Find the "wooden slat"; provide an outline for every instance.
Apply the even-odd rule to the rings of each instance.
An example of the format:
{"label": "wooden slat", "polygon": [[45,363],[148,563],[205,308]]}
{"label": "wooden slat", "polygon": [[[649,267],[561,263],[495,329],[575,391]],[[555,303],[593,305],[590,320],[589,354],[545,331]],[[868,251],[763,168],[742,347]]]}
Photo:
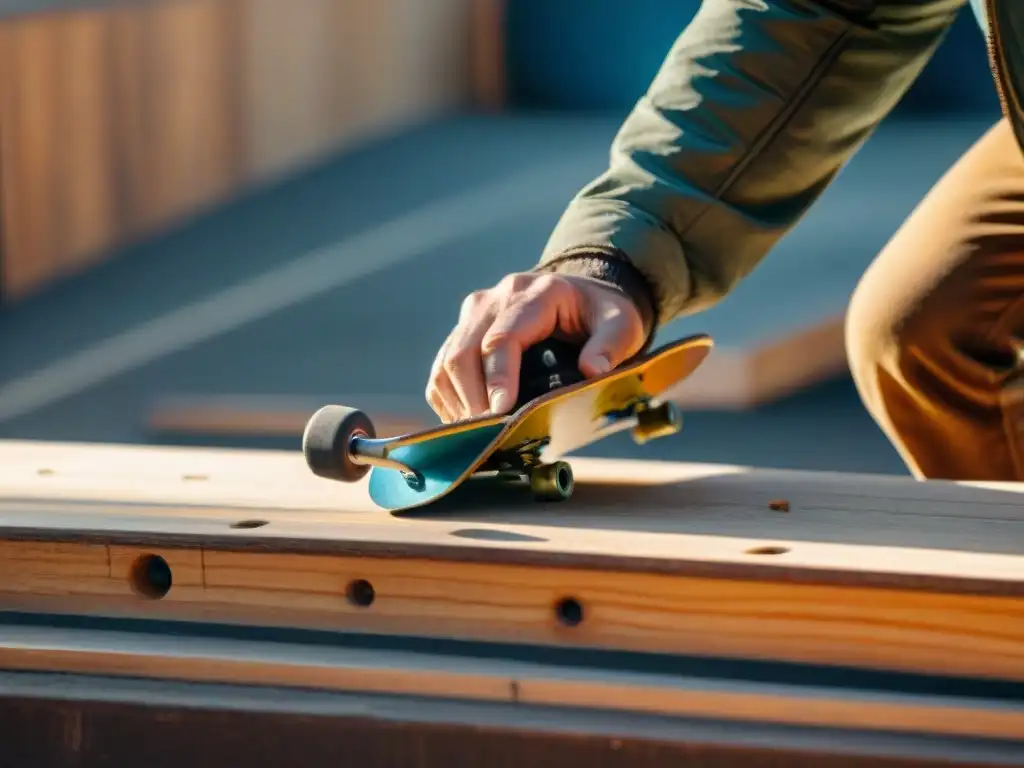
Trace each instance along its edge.
{"label": "wooden slat", "polygon": [[[403,519],[377,510],[367,497],[365,483],[347,486],[312,477],[298,453],[147,448],[9,442],[0,446],[0,608],[231,622],[858,666],[887,670],[974,675],[1024,681],[1024,518],[1019,485],[975,486],[880,477],[754,470],[737,467],[576,459],[577,491],[570,503],[545,507],[479,483],[457,503]],[[138,567],[150,554],[163,556],[175,579],[163,599],[153,599]],[[107,548],[108,577],[83,574],[98,547]],[[365,590],[372,584],[374,600],[360,604],[352,590]]]}
{"label": "wooden slat", "polygon": [[471,34],[470,45],[472,65],[471,69],[473,101],[478,107],[494,112],[504,109],[507,101],[507,85],[505,23],[507,8],[507,0],[471,0]]}
{"label": "wooden slat", "polygon": [[176,0],[158,3],[145,10],[144,24],[148,75],[146,80],[147,116],[150,142],[146,157],[147,175],[133,191],[149,200],[151,227],[162,227],[224,198],[241,180],[241,117],[236,100],[242,81],[238,66],[237,25],[238,17],[234,3],[221,0]]}
{"label": "wooden slat", "polygon": [[[13,764],[39,766],[171,765],[185,763],[197,767],[301,765],[307,768],[328,768],[351,764],[373,768],[476,768],[480,766],[601,766],[605,768],[676,768],[680,766],[742,766],[749,768],[939,768],[1020,765],[1021,740],[984,740],[871,730],[803,728],[737,720],[631,716],[623,712],[534,706],[529,704],[300,690],[84,675],[17,672],[0,675],[0,716],[7,727],[5,754]],[[39,734],[63,734],[64,738],[42,738]]]}
{"label": "wooden slat", "polygon": [[669,673],[656,675],[611,669],[568,669],[551,664],[466,658],[376,649],[312,648],[297,644],[185,637],[163,638],[122,632],[70,631],[63,629],[6,627],[0,643],[0,668],[25,671],[70,673],[255,686],[428,697],[487,703],[498,702],[669,717],[712,718],[720,722],[857,729],[976,738],[1020,739],[1024,733],[1024,707],[990,700],[816,688],[809,686],[700,679]]}
{"label": "wooden slat", "polygon": [[61,189],[57,159],[53,149],[61,128],[53,118],[53,103],[59,90],[56,50],[60,42],[49,32],[51,22],[45,18],[32,18],[18,25],[0,25],[4,77],[0,78],[2,137],[2,152],[0,156],[1,196],[3,207],[2,232],[3,273],[0,279],[5,296],[18,296],[29,292],[59,270],[58,230],[50,225],[54,222],[58,206],[55,198]]}
{"label": "wooden slat", "polygon": [[361,2],[340,3],[335,0],[309,0],[303,4],[303,13],[296,13],[291,5],[273,0],[246,0],[244,6],[245,22],[242,65],[246,71],[244,96],[247,123],[250,127],[247,140],[248,172],[254,178],[271,176],[304,162],[343,141],[349,128],[344,109],[349,75],[345,68],[353,54],[340,43],[346,32],[343,15],[348,7],[365,5]]}

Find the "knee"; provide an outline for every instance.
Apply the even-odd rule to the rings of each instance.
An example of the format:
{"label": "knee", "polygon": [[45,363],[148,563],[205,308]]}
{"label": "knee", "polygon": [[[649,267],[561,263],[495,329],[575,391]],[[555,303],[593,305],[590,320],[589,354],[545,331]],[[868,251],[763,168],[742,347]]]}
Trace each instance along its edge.
{"label": "knee", "polygon": [[881,407],[880,374],[883,369],[897,363],[899,356],[899,348],[908,344],[904,328],[893,313],[887,310],[878,297],[863,280],[853,294],[849,303],[845,320],[845,341],[847,360],[854,383],[864,404],[872,415],[877,416]]}
{"label": "knee", "polygon": [[933,410],[925,401],[954,399],[962,405],[984,401],[992,379],[1016,362],[1014,354],[999,335],[986,332],[992,324],[985,301],[979,301],[972,277],[954,270],[930,283],[888,270],[881,261],[867,272],[850,299],[845,325],[845,342],[850,371],[864,404],[877,421],[886,421],[895,400],[900,402],[900,408],[926,415]]}
{"label": "knee", "polygon": [[947,354],[951,342],[962,328],[970,327],[963,308],[946,303],[939,294],[944,292],[909,295],[907,286],[893,285],[891,273],[868,271],[852,295],[845,320],[845,345],[850,370],[857,389],[868,411],[878,420],[885,421],[884,414],[888,409],[886,401],[898,390],[904,395],[920,386],[922,377],[927,377]]}

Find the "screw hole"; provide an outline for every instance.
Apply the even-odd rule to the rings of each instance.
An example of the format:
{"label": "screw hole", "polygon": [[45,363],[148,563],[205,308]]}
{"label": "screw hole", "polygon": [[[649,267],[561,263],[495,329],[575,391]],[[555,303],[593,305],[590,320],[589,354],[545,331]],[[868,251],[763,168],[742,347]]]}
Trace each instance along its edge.
{"label": "screw hole", "polygon": [[758,555],[780,555],[789,552],[788,547],[774,546],[764,546],[762,547],[758,547],[747,550],[747,554]]}
{"label": "screw hole", "polygon": [[243,520],[232,523],[230,527],[234,529],[255,529],[267,525],[269,521],[252,519],[250,520]]}
{"label": "screw hole", "polygon": [[373,585],[367,580],[358,579],[349,583],[346,592],[349,602],[360,607],[369,607],[375,601],[375,591]]}
{"label": "screw hole", "polygon": [[584,610],[581,602],[577,598],[567,597],[558,601],[555,608],[556,617],[560,623],[566,626],[577,626],[582,622],[584,615]]}
{"label": "screw hole", "polygon": [[167,595],[171,588],[173,580],[171,568],[163,557],[156,555],[144,555],[136,560],[132,567],[130,577],[132,589],[139,595],[148,599],[158,600]]}

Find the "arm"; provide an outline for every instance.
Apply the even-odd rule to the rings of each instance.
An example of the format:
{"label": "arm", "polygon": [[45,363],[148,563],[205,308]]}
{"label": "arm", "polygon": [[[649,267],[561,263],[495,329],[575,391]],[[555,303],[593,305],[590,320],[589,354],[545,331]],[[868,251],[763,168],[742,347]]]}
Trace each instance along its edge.
{"label": "arm", "polygon": [[620,286],[641,308],[649,340],[653,327],[712,305],[728,293],[796,223],[914,82],[966,0],[705,0],[695,18],[678,39],[646,95],[637,104],[613,143],[609,168],[575,197],[553,232],[537,268],[594,277]]}

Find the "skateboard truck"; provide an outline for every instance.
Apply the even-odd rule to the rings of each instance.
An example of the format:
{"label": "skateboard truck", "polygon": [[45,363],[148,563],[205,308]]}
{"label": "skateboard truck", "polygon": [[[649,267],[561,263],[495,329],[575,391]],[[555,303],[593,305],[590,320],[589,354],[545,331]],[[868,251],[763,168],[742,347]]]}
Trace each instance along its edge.
{"label": "skateboard truck", "polygon": [[389,456],[389,440],[377,439],[374,425],[368,416],[360,410],[341,405],[326,405],[319,409],[309,420],[303,435],[303,452],[312,471],[319,476],[344,482],[358,482],[374,466],[396,470],[402,473],[411,486],[415,484],[422,485],[423,479],[420,473]]}
{"label": "skateboard truck", "polygon": [[631,433],[633,439],[637,444],[642,445],[654,439],[672,435],[680,431],[682,424],[682,413],[677,404],[671,401],[666,401],[652,407],[647,403],[640,404],[636,409],[637,423]]}

